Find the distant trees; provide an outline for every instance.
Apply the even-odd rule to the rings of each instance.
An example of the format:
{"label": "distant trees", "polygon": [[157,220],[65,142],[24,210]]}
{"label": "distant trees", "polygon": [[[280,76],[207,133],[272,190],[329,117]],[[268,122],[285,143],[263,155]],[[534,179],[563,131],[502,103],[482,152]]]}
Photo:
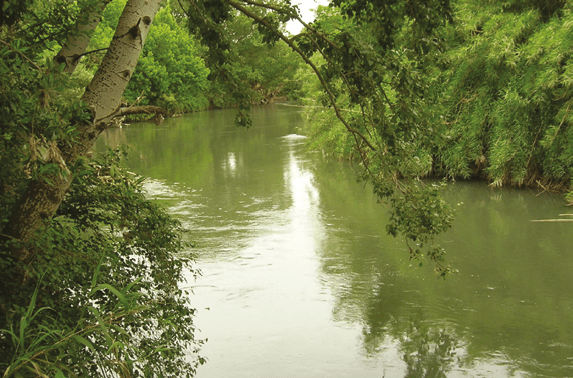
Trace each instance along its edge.
{"label": "distant trees", "polygon": [[[137,100],[137,105],[152,105],[162,107],[171,113],[176,113],[201,110],[207,108],[208,104],[206,93],[209,86],[207,79],[209,72],[204,63],[193,39],[186,30],[178,24],[172,14],[171,6],[167,5],[158,12],[136,69],[123,96],[127,103],[134,104]],[[95,31],[90,43],[90,50],[104,49],[109,45],[121,14],[127,0],[114,0],[107,6],[103,16],[103,20]],[[88,71],[97,68],[100,60],[96,54],[86,65]]]}
{"label": "distant trees", "polygon": [[[263,104],[271,102],[278,96],[296,100],[303,83],[295,78],[297,71],[302,65],[300,58],[285,45],[281,43],[269,45],[263,42],[263,36],[249,18],[242,14],[238,14],[226,23],[226,32],[230,41],[229,48],[226,54],[226,62],[223,71],[218,70],[215,65],[211,76],[213,80],[209,95],[212,106],[219,107],[230,107],[236,100],[232,98],[236,90],[229,86],[241,85],[243,89],[246,100],[253,104]],[[233,80],[229,81],[226,73],[233,76]]]}
{"label": "distant trees", "polygon": [[[252,23],[246,16],[238,14],[226,25],[228,34],[233,41],[226,52],[228,68],[236,82],[230,85],[229,78],[216,72],[211,72],[211,80],[207,80],[210,73],[202,58],[204,51],[196,45],[195,39],[182,25],[187,21],[178,14],[180,3],[174,3],[174,9],[168,4],[158,12],[137,67],[124,94],[124,99],[130,104],[161,106],[172,113],[202,110],[211,107],[224,108],[234,106],[237,100],[233,98],[235,84],[243,87],[246,100],[252,104],[261,104],[272,102],[274,98],[288,96],[293,99],[302,84],[295,80],[295,74],[301,65],[301,61],[283,44],[268,45],[262,41],[263,37]],[[126,0],[114,0],[106,8],[90,43],[90,51],[104,50],[110,42]],[[89,72],[95,70],[99,63],[98,55],[94,55],[84,66]]]}

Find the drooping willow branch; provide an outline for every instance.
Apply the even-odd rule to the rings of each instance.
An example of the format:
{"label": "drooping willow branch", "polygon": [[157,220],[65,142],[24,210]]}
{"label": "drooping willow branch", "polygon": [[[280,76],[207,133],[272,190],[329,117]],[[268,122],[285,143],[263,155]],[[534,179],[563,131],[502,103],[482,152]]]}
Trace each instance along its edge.
{"label": "drooping willow branch", "polygon": [[[299,14],[291,12],[284,8],[280,8],[269,4],[260,3],[255,1],[249,0],[243,0],[244,3],[255,6],[275,11],[281,13],[285,13],[292,18],[300,22],[305,28],[318,36],[336,50],[338,47],[335,42],[334,42],[329,39],[322,33],[310,25],[303,21]],[[292,38],[296,38],[296,36]]]}
{"label": "drooping willow branch", "polygon": [[342,114],[336,102],[336,100],[326,81],[316,66],[303,51],[288,38],[278,31],[267,21],[256,15],[240,4],[233,1],[228,1],[231,6],[253,20],[269,29],[274,31],[280,39],[284,41],[292,50],[298,53],[305,62],[305,63],[311,67],[324,88],[335,111],[337,117],[343,124],[348,131],[360,137],[361,140],[373,151],[378,151],[361,132],[351,127]]}

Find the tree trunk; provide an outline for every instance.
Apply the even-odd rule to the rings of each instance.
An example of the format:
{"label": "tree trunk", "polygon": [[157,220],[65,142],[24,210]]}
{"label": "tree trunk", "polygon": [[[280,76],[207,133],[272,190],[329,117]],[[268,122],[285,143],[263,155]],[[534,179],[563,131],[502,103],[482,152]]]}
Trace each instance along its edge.
{"label": "tree trunk", "polygon": [[[160,6],[161,0],[128,0],[107,53],[82,98],[92,109],[92,117],[89,123],[77,125],[79,133],[74,144],[64,144],[60,146],[61,156],[68,166],[74,163],[77,158],[86,155],[92,148],[98,136],[107,126],[109,121],[119,112],[121,97],[129,81],[138,60],[153,19]],[[51,176],[52,185],[42,181],[32,181],[19,201],[3,234],[26,243],[45,220],[52,217],[58,209],[71,182],[72,177]],[[20,261],[30,260],[29,251],[24,248],[18,248],[13,251],[13,259]]]}
{"label": "tree trunk", "polygon": [[75,70],[79,62],[80,58],[85,52],[90,41],[92,35],[100,21],[104,10],[109,1],[107,0],[97,4],[93,9],[84,9],[83,11],[88,13],[88,16],[82,20],[78,20],[75,33],[69,37],[65,45],[63,46],[54,59],[58,63],[65,63],[64,73],[65,72],[71,75]]}

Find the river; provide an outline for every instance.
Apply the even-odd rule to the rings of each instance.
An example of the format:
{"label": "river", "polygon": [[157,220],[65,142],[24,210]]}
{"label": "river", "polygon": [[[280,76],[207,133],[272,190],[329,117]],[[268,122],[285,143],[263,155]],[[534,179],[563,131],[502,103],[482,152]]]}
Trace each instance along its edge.
{"label": "river", "polygon": [[146,184],[149,195],[164,204],[188,229],[202,276],[185,284],[193,290],[192,303],[198,310],[196,322],[199,337],[209,339],[201,352],[209,361],[198,370],[198,378],[443,377],[573,377],[573,223],[532,223],[536,219],[554,219],[567,210],[560,195],[513,189],[493,190],[481,183],[453,183],[444,196],[458,211],[453,227],[441,238],[450,262],[461,272],[442,281],[436,278],[429,263],[421,267],[409,260],[403,241],[385,235],[386,209],[377,202],[369,187],[358,183],[351,165],[330,160],[306,149],[300,108],[277,105],[253,109],[253,127],[248,130],[234,127],[234,110],[207,111],[166,120],[163,125],[143,123],[106,131],[98,143],[112,145],[125,142],[132,147],[129,169],[152,179]]}

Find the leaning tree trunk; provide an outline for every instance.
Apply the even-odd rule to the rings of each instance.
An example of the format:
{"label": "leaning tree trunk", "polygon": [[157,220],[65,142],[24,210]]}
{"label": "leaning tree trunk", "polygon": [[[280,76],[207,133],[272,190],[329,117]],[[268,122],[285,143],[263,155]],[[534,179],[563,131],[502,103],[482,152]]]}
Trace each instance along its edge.
{"label": "leaning tree trunk", "polygon": [[63,72],[71,74],[75,71],[81,57],[85,52],[90,41],[92,35],[100,21],[104,10],[110,0],[106,0],[96,4],[93,8],[83,9],[82,11],[87,13],[87,16],[83,19],[77,21],[75,33],[69,37],[67,41],[55,57],[55,61],[60,64],[64,63],[65,65]]}
{"label": "leaning tree trunk", "polygon": [[[90,106],[92,113],[91,122],[78,125],[78,133],[74,144],[60,146],[61,156],[66,165],[72,165],[78,157],[86,155],[92,148],[98,136],[106,127],[111,119],[119,113],[121,97],[131,77],[142,50],[153,19],[160,6],[161,0],[128,0],[109,48],[92,81],[87,88],[82,100]],[[26,191],[19,201],[11,216],[10,221],[3,233],[22,242],[28,241],[41,226],[44,220],[52,217],[58,209],[71,182],[71,177],[53,176],[51,185],[41,180],[31,182]],[[30,257],[27,248],[16,248],[13,252],[13,258],[18,261],[27,261]]]}

